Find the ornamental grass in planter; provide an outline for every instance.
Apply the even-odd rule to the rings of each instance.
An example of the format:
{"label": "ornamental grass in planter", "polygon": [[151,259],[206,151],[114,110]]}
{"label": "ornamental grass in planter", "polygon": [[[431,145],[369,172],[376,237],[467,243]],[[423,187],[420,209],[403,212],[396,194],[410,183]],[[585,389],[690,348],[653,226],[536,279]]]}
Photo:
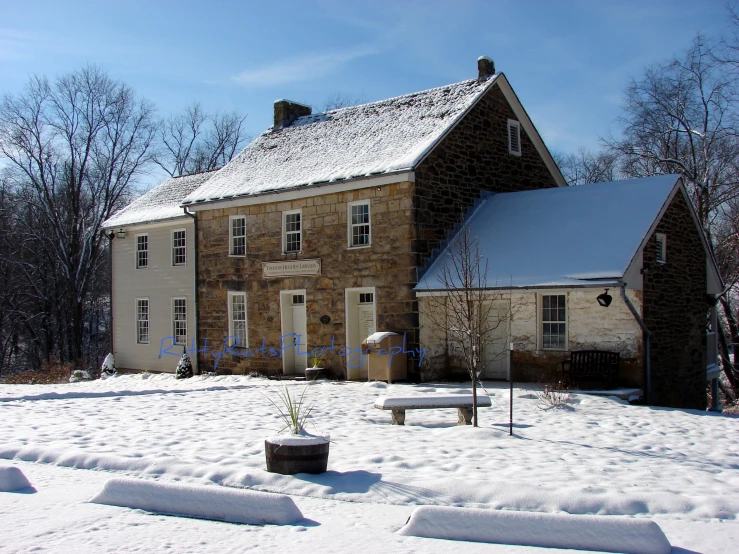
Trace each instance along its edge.
{"label": "ornamental grass in planter", "polygon": [[276,408],[280,417],[285,425],[279,435],[267,438],[265,442],[265,450],[267,471],[288,475],[299,473],[307,473],[318,474],[326,471],[329,452],[329,436],[313,435],[306,431],[305,426],[314,404],[306,404],[306,396],[307,386],[299,396],[290,394],[289,387],[285,388],[279,395],[279,403],[268,398],[269,402]]}

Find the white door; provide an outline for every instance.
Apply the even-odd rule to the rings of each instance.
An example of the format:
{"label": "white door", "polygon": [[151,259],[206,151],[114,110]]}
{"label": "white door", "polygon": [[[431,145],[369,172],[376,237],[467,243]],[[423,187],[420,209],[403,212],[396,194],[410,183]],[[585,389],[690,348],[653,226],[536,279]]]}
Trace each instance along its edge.
{"label": "white door", "polygon": [[[366,338],[375,332],[374,313],[374,305],[370,304],[360,304],[358,307],[358,324],[359,334],[358,341],[360,345]],[[360,369],[360,378],[368,378],[368,357],[364,355]]]}
{"label": "white door", "polygon": [[488,324],[491,331],[487,338],[483,348],[484,353],[483,358],[484,368],[480,377],[487,379],[508,379],[509,367],[509,332],[508,311],[507,306],[493,306],[488,313]]}
{"label": "white door", "polygon": [[368,363],[367,356],[361,354],[361,344],[367,337],[375,332],[375,300],[374,289],[369,288],[365,289],[345,289],[347,326],[346,341],[351,353],[346,359],[347,369],[347,379],[352,380],[368,379]]}
{"label": "white door", "polygon": [[283,342],[283,371],[285,375],[303,374],[307,366],[307,355],[308,349],[306,327],[306,320],[305,291],[282,291],[281,296],[282,328]]}

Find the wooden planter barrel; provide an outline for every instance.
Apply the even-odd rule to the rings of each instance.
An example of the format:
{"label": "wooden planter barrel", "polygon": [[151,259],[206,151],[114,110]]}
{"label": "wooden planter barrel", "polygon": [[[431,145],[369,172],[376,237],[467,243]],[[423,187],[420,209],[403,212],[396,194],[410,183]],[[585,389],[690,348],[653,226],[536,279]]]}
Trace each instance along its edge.
{"label": "wooden planter barrel", "polygon": [[305,379],[308,381],[312,381],[317,379],[318,375],[322,372],[324,368],[306,368],[305,373]]}
{"label": "wooden planter barrel", "polygon": [[329,442],[316,444],[298,445],[274,444],[265,439],[265,448],[267,471],[287,475],[302,473],[318,474],[326,471],[329,453]]}

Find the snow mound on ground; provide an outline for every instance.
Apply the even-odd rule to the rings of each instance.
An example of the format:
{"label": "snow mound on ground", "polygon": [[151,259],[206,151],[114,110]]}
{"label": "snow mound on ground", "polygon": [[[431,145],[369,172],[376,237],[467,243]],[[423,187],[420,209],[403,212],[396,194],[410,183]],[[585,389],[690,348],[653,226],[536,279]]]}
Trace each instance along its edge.
{"label": "snow mound on ground", "polygon": [[131,479],[115,478],[106,482],[102,491],[92,498],[89,502],[101,504],[139,509],[160,513],[226,521],[236,523],[291,525],[305,518],[289,496],[244,490],[226,489],[214,486],[199,486]]}
{"label": "snow mound on ground", "polygon": [[26,477],[20,469],[16,467],[11,466],[9,467],[0,467],[0,492],[11,492],[29,488],[32,486]]}
{"label": "snow mound on ground", "polygon": [[496,511],[477,509],[430,506],[422,506],[415,509],[407,525],[399,531],[400,535],[502,544],[637,554],[669,554],[671,546],[661,529],[655,522],[648,520],[601,516],[576,516],[570,515]]}

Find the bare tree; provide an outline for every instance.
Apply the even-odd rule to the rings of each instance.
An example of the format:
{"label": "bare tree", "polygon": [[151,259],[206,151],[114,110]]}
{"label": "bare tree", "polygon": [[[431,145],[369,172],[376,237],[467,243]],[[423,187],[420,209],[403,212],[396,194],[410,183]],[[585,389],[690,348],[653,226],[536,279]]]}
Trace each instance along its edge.
{"label": "bare tree", "polygon": [[101,233],[101,224],[128,199],[134,182],[150,161],[150,147],[154,138],[153,109],[148,102],[138,99],[128,86],[112,79],[100,67],[88,66],[81,70],[58,78],[53,83],[42,77],[31,78],[24,91],[16,95],[4,95],[0,101],[0,154],[7,166],[6,187],[13,200],[9,204],[13,243],[4,245],[2,265],[12,265],[14,278],[20,279],[23,292],[14,302],[25,304],[16,313],[21,319],[23,332],[22,347],[48,359],[51,355],[62,361],[79,361],[83,356],[85,338],[96,325],[86,308],[105,257],[105,239]]}
{"label": "bare tree", "polygon": [[221,167],[233,158],[247,140],[243,127],[246,116],[235,111],[227,113],[223,112],[206,113],[200,104],[196,102],[186,108],[181,114],[173,115],[160,121],[158,127],[158,148],[153,160],[171,176],[178,176],[212,170]]}
{"label": "bare tree", "polygon": [[471,234],[469,227],[465,223],[452,238],[442,255],[438,279],[444,291],[428,297],[428,321],[436,331],[443,330],[451,357],[460,361],[472,380],[473,400],[473,424],[477,427],[477,383],[484,370],[485,361],[507,354],[507,350],[490,353],[492,339],[500,327],[509,325],[513,309],[510,296],[496,288],[497,283],[488,284],[488,260],[480,254],[479,239]]}
{"label": "bare tree", "polygon": [[569,186],[574,186],[592,183],[613,181],[619,179],[618,165],[619,159],[617,153],[607,150],[594,152],[581,148],[577,153],[567,154],[558,153],[554,155],[555,160]]}
{"label": "bare tree", "polygon": [[739,195],[739,98],[737,87],[739,76],[730,66],[723,45],[698,35],[685,53],[666,62],[650,66],[640,79],[632,81],[625,91],[624,115],[620,118],[623,134],[620,139],[608,138],[605,143],[619,156],[621,172],[628,177],[640,177],[658,174],[675,173],[681,174],[699,218],[704,233],[729,285],[719,299],[730,341],[720,340],[724,371],[734,399],[739,398],[739,374],[729,356],[729,345],[733,343],[735,351],[739,351],[739,323],[736,298],[739,273],[737,242],[731,230],[735,225]]}

